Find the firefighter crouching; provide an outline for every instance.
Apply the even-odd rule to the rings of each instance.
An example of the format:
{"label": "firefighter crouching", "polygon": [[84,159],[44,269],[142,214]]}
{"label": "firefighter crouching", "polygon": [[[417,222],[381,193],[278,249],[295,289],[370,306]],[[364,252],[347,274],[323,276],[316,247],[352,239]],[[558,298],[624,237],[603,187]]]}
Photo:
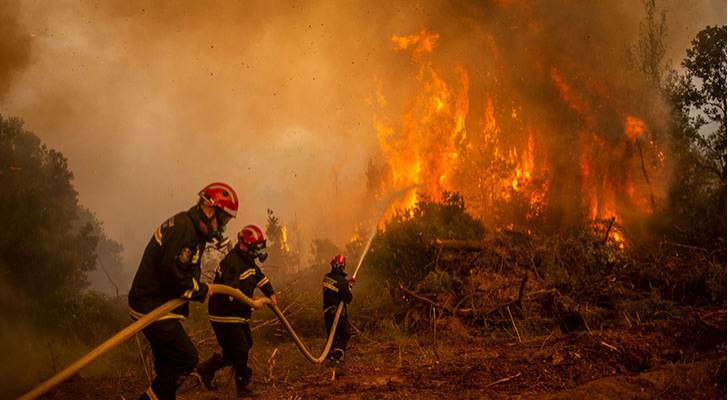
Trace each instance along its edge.
{"label": "firefighter crouching", "polygon": [[[179,298],[203,302],[208,294],[208,286],[200,281],[200,266],[201,254],[207,242],[221,240],[225,224],[235,216],[238,208],[237,194],[229,185],[222,183],[212,183],[200,191],[197,205],[168,219],[157,228],[145,249],[128,296],[129,310],[131,317],[136,320],[172,299]],[[152,348],[156,376],[151,385],[140,398],[146,400],[173,400],[176,396],[176,390],[183,377],[193,371],[198,361],[198,354],[180,321],[188,315],[190,305],[186,302],[147,327],[143,331]]]}
{"label": "firefighter crouching", "polygon": [[[252,371],[247,365],[249,351],[253,344],[249,324],[252,308],[231,297],[219,294],[212,294],[208,306],[209,318],[218,342],[222,349],[222,355],[216,353],[209,359],[199,365],[197,371],[208,390],[215,390],[213,382],[216,371],[225,366],[231,365],[235,372],[236,391],[239,397],[251,396],[255,394],[249,387]],[[277,302],[275,292],[269,280],[256,264],[256,259],[262,263],[267,259],[266,242],[263,232],[256,226],[248,224],[238,235],[238,244],[220,263],[214,282],[230,286],[238,289],[251,298],[255,289],[259,288],[265,296],[269,297],[274,306]]]}
{"label": "firefighter crouching", "polygon": [[347,278],[347,274],[344,271],[346,264],[346,258],[342,255],[336,255],[331,262],[331,271],[324,276],[323,281],[323,297],[324,319],[327,336],[329,336],[338,306],[341,302],[345,303],[335,332],[331,350],[328,357],[329,361],[337,363],[343,363],[348,341],[350,337],[347,304],[352,301],[351,284],[355,283],[355,280]]}

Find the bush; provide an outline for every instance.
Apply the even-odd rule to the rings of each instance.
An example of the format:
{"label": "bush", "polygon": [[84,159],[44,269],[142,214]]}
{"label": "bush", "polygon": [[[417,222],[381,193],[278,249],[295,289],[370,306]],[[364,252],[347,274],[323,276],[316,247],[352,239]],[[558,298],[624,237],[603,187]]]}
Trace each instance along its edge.
{"label": "bush", "polygon": [[485,234],[485,228],[478,220],[467,214],[462,196],[456,193],[444,192],[442,202],[434,201],[426,196],[421,196],[414,207],[395,212],[393,217],[375,237],[365,261],[374,271],[380,280],[392,284],[402,282],[411,287],[435,269],[433,261],[435,253],[432,243],[436,239],[481,240]]}

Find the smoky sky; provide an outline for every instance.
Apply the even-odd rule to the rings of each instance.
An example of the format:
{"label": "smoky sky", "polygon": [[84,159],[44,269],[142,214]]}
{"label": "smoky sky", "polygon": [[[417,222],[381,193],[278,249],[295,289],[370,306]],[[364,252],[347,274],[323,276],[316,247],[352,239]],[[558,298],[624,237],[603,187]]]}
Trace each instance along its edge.
{"label": "smoky sky", "polygon": [[[391,101],[405,103],[408,96],[400,74],[411,69],[410,60],[393,50],[391,35],[407,35],[426,28],[439,32],[444,56],[461,58],[476,82],[481,60],[466,43],[480,43],[481,24],[490,24],[508,36],[508,22],[491,11],[502,2],[471,2],[297,1],[284,2],[44,1],[5,2],[0,7],[0,113],[21,118],[42,140],[68,157],[81,203],[93,210],[103,222],[108,235],[125,245],[125,263],[132,272],[153,229],[168,216],[192,205],[197,191],[208,182],[222,180],[236,187],[241,201],[239,216],[228,229],[231,233],[248,223],[265,224],[266,208],[273,209],[290,230],[298,231],[305,252],[309,238],[327,237],[342,245],[371,208],[365,201],[365,168],[369,158],[380,158],[373,121],[377,85],[384,85]],[[534,18],[542,24],[568,23],[570,15],[581,27],[592,26],[597,37],[613,35],[634,40],[643,14],[642,2],[625,0],[595,5],[590,2],[557,2],[559,7],[536,7]],[[668,58],[678,61],[692,37],[707,24],[725,24],[725,2],[713,1],[684,2],[673,0],[657,5],[668,12]],[[573,50],[554,40],[548,53],[556,57]],[[578,21],[579,12],[595,17],[592,21]]]}

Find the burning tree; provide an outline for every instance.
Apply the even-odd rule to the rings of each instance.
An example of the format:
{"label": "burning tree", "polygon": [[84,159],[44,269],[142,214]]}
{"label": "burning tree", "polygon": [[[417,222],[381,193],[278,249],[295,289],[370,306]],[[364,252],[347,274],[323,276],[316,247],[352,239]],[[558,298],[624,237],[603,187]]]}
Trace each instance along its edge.
{"label": "burning tree", "polygon": [[280,224],[279,219],[275,214],[273,210],[267,209],[267,222],[265,232],[269,257],[268,264],[268,268],[283,268],[284,271],[289,272],[297,271],[300,267],[300,257],[298,251],[289,247],[288,232],[286,225]]}
{"label": "burning tree", "polygon": [[[511,1],[492,4],[488,11],[495,15],[480,25],[479,37],[464,45],[448,39],[447,34],[424,29],[416,33],[390,37],[395,52],[409,56],[409,67],[401,78],[414,95],[402,100],[378,86],[375,124],[384,165],[381,177],[385,187],[398,188],[413,184],[421,185],[417,190],[437,200],[444,190],[462,193],[471,212],[493,229],[515,228],[551,231],[581,225],[585,221],[608,221],[615,217],[618,226],[639,226],[639,222],[664,207],[671,169],[669,144],[661,127],[668,112],[659,105],[659,90],[638,71],[629,68],[629,50],[623,41],[574,18],[567,27],[549,19],[551,14],[538,3]],[[566,9],[588,15],[603,11],[571,6]],[[412,206],[416,201],[415,191],[397,207]],[[555,50],[553,41],[562,41],[563,46]],[[622,241],[615,229],[612,239]],[[506,28],[498,20],[510,21]],[[597,36],[588,41],[582,37]],[[466,52],[477,52],[477,58]]]}

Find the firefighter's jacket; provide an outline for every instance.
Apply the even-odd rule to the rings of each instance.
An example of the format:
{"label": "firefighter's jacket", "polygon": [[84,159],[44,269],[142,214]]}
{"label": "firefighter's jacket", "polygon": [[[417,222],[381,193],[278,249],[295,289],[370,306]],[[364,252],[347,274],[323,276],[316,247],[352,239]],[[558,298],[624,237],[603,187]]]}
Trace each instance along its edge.
{"label": "firefighter's jacket", "polygon": [[[270,297],[275,293],[269,279],[261,270],[252,259],[236,246],[221,262],[213,283],[228,285],[238,289],[247,296],[252,298],[256,288],[260,289],[266,297]],[[248,323],[252,311],[250,306],[229,296],[221,294],[213,294],[210,298],[208,306],[209,321],[220,323]]]}
{"label": "firefighter's jacket", "polygon": [[[200,267],[201,255],[206,243],[198,229],[201,213],[197,205],[188,210],[177,214],[163,223],[157,228],[145,249],[129,293],[128,300],[131,318],[138,319],[172,299],[180,298],[203,302],[206,297],[208,286],[200,283]],[[185,303],[160,319],[178,318],[183,319],[189,314],[189,303]]]}
{"label": "firefighter's jacket", "polygon": [[328,312],[332,310],[335,310],[339,303],[343,302],[345,305],[352,301],[352,295],[349,283],[347,279],[347,275],[344,271],[332,269],[329,273],[324,276],[323,281],[323,305],[324,311]]}

